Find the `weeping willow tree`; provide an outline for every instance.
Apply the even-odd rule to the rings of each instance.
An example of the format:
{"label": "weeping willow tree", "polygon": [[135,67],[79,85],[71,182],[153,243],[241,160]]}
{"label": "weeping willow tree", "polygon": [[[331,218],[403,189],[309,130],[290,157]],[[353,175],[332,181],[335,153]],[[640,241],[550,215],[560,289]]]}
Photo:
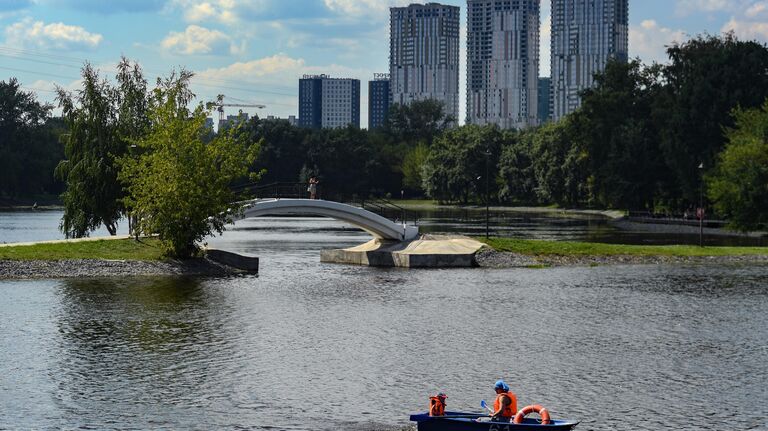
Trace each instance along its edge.
{"label": "weeping willow tree", "polygon": [[118,66],[117,85],[113,86],[90,65],[86,63],[82,70],[82,87],[73,94],[57,87],[57,100],[70,133],[63,135],[65,158],[55,169],[55,176],[66,183],[66,189],[62,196],[64,211],[60,227],[67,237],[84,237],[103,225],[112,236],[117,233],[118,223],[125,213],[123,201],[125,194],[123,186],[119,181],[116,159],[125,154],[130,145],[148,132],[147,107],[147,84],[139,66],[123,58]]}

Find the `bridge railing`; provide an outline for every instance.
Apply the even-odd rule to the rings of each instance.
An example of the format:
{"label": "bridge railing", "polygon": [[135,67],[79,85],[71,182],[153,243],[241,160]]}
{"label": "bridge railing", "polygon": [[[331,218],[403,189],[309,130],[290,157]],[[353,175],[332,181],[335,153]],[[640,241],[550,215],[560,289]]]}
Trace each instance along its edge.
{"label": "bridge railing", "polygon": [[[316,195],[317,199],[339,202],[357,206],[399,223],[417,223],[419,218],[418,213],[410,211],[386,199],[377,197],[368,193],[343,193],[329,190],[318,183]],[[247,196],[253,199],[281,198],[286,199],[304,199],[311,198],[307,183],[276,182],[268,184],[260,184],[252,183],[233,187],[233,191]]]}

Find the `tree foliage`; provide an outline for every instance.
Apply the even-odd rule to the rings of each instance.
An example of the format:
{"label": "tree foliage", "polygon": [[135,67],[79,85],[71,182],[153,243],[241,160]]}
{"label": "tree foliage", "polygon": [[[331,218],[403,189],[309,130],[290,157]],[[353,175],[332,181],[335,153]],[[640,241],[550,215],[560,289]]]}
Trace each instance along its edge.
{"label": "tree foliage", "polygon": [[595,87],[582,94],[582,108],[570,117],[574,127],[573,140],[581,144],[587,155],[587,168],[591,174],[590,189],[592,203],[601,207],[652,209],[659,183],[664,179],[666,170],[659,154],[659,131],[653,122],[654,103],[661,88],[661,68],[656,65],[644,69],[638,59],[628,63],[610,62],[603,74],[596,76]]}
{"label": "tree foliage", "polygon": [[192,73],[182,71],[161,82],[153,92],[148,104],[149,133],[137,141],[135,154],[126,155],[119,159],[121,170],[118,178],[127,185],[128,195],[124,201],[130,210],[138,216],[136,231],[141,234],[157,234],[171,256],[186,258],[195,255],[200,242],[215,232],[221,233],[233,214],[230,210],[237,197],[230,189],[231,182],[247,174],[259,150],[258,145],[249,145],[239,127],[231,128],[208,143],[204,143],[206,113],[201,105],[191,112],[187,106],[193,96],[188,86]]}
{"label": "tree foliage", "polygon": [[125,153],[128,143],[119,132],[119,112],[117,92],[90,64],[86,64],[82,70],[83,87],[74,96],[61,88],[57,89],[59,103],[69,130],[65,138],[65,160],[61,161],[56,169],[57,176],[66,182],[66,190],[62,196],[65,209],[60,228],[69,237],[84,237],[103,224],[112,235],[116,234],[117,224],[124,211],[122,200],[124,196],[123,188],[117,180],[118,170],[114,160]]}
{"label": "tree foliage", "polygon": [[23,91],[17,79],[11,79],[7,82],[0,80],[0,197],[4,196],[14,198],[35,194],[56,192],[57,188],[52,173],[55,166],[61,158],[63,153],[57,141],[62,128],[60,123],[50,117],[52,107],[38,102],[34,93]]}
{"label": "tree foliage", "polygon": [[671,63],[663,69],[666,83],[664,87],[665,97],[659,101],[660,108],[656,118],[661,133],[660,142],[666,164],[675,180],[664,185],[671,189],[673,196],[680,196],[683,202],[695,202],[698,197],[700,178],[698,167],[703,161],[704,166],[713,166],[717,155],[723,150],[726,140],[723,130],[734,125],[730,112],[736,107],[753,108],[761,106],[768,94],[768,49],[758,42],[738,40],[732,33],[721,37],[715,36],[698,37],[681,44],[675,44],[667,50]]}
{"label": "tree foliage", "polygon": [[455,124],[456,119],[446,114],[444,104],[434,99],[415,101],[407,105],[393,104],[388,114],[386,129],[395,140],[414,143],[425,142],[430,145],[435,137]]}
{"label": "tree foliage", "polygon": [[537,186],[536,193],[540,201],[569,206],[576,206],[588,200],[588,186],[587,153],[580,145],[575,144],[572,138],[575,133],[569,117],[558,123],[549,123],[541,127],[532,135],[531,152],[533,172]]}
{"label": "tree foliage", "polygon": [[718,212],[727,217],[731,228],[743,231],[762,229],[768,224],[768,99],[760,109],[738,109],[734,111],[735,126],[726,132],[727,142],[725,149],[719,156],[716,168],[706,179],[708,194]]}
{"label": "tree foliage", "polygon": [[534,137],[539,130],[535,129],[524,133],[508,132],[504,141],[499,161],[499,200],[505,202],[530,204],[538,202],[536,191],[537,187],[536,177],[534,173],[532,161]]}
{"label": "tree foliage", "polygon": [[488,179],[490,196],[497,194],[495,176],[502,143],[502,133],[496,126],[479,126],[473,125],[450,130],[439,136],[433,145],[424,165],[423,172],[424,189],[429,196],[444,201],[458,201],[466,203],[473,197],[485,202],[486,167],[492,177]]}
{"label": "tree foliage", "polygon": [[402,165],[403,183],[403,188],[414,191],[421,191],[423,186],[423,176],[424,166],[429,155],[429,148],[425,143],[421,143],[407,150],[403,159]]}

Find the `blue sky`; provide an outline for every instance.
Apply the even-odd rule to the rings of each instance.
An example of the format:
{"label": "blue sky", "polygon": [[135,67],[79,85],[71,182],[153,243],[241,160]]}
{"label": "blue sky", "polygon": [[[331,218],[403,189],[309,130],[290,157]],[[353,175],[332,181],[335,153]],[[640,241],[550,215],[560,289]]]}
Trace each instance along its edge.
{"label": "blue sky", "polygon": [[[41,100],[52,101],[54,84],[77,89],[79,69],[86,59],[108,76],[114,75],[114,67],[121,54],[141,62],[151,80],[166,74],[174,67],[183,66],[198,73],[192,87],[202,101],[211,100],[218,94],[225,94],[234,102],[246,101],[268,105],[258,114],[286,117],[297,112],[298,77],[306,73],[326,73],[338,77],[354,77],[362,80],[362,126],[367,126],[367,81],[377,72],[386,72],[388,68],[388,7],[413,3],[401,0],[0,0],[0,81],[16,76],[25,87],[37,91]],[[630,0],[630,55],[646,62],[665,60],[664,45],[698,34],[734,30],[740,38],[768,41],[768,0]],[[541,76],[549,73],[549,0],[542,1]],[[461,6],[465,13],[465,0],[447,0],[442,3]]]}

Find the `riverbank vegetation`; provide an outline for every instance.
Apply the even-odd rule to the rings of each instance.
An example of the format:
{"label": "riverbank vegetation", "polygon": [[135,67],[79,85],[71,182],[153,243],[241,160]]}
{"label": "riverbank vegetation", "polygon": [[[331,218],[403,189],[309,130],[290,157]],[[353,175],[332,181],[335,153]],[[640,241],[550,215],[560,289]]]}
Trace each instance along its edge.
{"label": "riverbank vegetation", "polygon": [[595,243],[535,240],[508,238],[478,238],[478,240],[488,245],[496,251],[514,253],[533,256],[545,256],[549,255],[562,256],[634,256],[651,257],[655,256],[674,257],[734,256],[744,256],[755,255],[768,256],[768,250],[763,247],[703,247],[683,245],[658,246],[644,245],[630,245]]}
{"label": "riverbank vegetation", "polygon": [[165,251],[159,239],[147,238],[139,241],[132,239],[116,239],[76,241],[45,243],[40,243],[32,245],[10,245],[0,247],[0,259],[34,261],[72,260],[79,259],[121,260],[142,261],[154,261],[163,259]]}
{"label": "riverbank vegetation", "polygon": [[[65,213],[61,228],[70,237],[84,237],[102,224],[115,233],[117,220],[127,215],[138,232],[158,234],[172,256],[194,256],[200,237],[220,231],[230,219],[227,205],[239,198],[231,190],[260,176],[262,184],[306,182],[311,175],[319,178],[322,198],[379,196],[459,203],[637,210],[653,213],[693,214],[704,198],[708,217],[727,217],[732,228],[743,230],[764,228],[768,221],[765,186],[768,169],[765,149],[768,126],[768,100],[768,47],[757,42],[737,40],[732,34],[699,37],[668,47],[668,64],[643,65],[637,60],[609,63],[592,88],[582,94],[582,107],[558,122],[522,130],[501,130],[494,126],[467,125],[455,128],[456,119],[445,115],[441,104],[430,99],[392,108],[384,128],[364,131],[354,127],[320,131],[296,127],[283,120],[253,118],[215,132],[203,125],[211,106],[192,106],[193,97],[182,72],[150,90],[138,64],[122,59],[113,85],[87,64],[83,69],[83,87],[72,95],[60,89],[57,99],[63,111],[63,127],[51,129],[50,107],[41,106],[13,80],[0,86],[13,107],[0,109],[0,124],[13,124],[0,130],[0,197],[30,192],[22,187],[26,173],[50,168],[28,169],[25,164],[36,157],[23,152],[23,143],[32,137],[43,145],[57,132],[65,144],[65,159],[58,164],[57,177],[65,182]],[[184,86],[174,97],[166,93],[174,85]],[[173,111],[171,117],[160,115],[161,108]],[[19,110],[32,112],[29,116],[15,114]]]}

